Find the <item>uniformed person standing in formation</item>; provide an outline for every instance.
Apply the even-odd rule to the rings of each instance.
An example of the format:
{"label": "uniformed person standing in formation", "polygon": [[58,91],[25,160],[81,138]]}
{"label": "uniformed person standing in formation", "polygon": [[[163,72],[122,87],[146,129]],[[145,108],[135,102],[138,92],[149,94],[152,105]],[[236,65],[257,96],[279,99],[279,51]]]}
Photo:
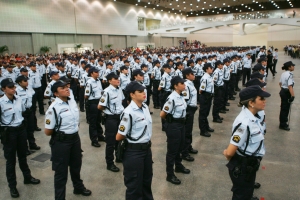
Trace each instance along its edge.
{"label": "uniformed person standing in formation", "polygon": [[197,90],[194,85],[193,81],[195,80],[195,76],[194,73],[191,68],[187,68],[183,70],[182,69],[183,78],[186,79],[185,85],[186,87],[184,91],[182,93],[187,105],[186,113],[185,134],[185,141],[182,152],[181,151],[182,157],[182,159],[188,161],[194,161],[194,158],[189,154],[197,154],[198,152],[197,150],[193,149],[192,144],[192,134],[193,130],[194,116],[197,109],[197,97],[198,93]]}
{"label": "uniformed person standing in formation", "polygon": [[152,120],[148,106],[144,102],[146,98],[145,87],[135,81],[127,84],[126,91],[131,102],[122,114],[118,132],[115,139],[119,141],[125,139],[128,143],[123,157],[124,179],[125,186],[127,187],[126,194],[126,199],[129,200],[135,199],[152,200],[153,198],[151,186],[152,182],[153,172],[152,164],[153,166],[151,146],[152,126]]}
{"label": "uniformed person standing in formation", "polygon": [[[34,118],[34,114],[32,110],[32,99],[35,92],[32,88],[28,87],[28,78],[22,75],[18,77],[17,76],[16,82],[18,85],[16,88],[16,95],[17,95],[21,98],[26,110],[23,113],[24,120],[26,128],[27,138],[29,145],[30,150],[40,150],[40,147],[36,145],[34,134],[35,126]],[[28,155],[32,154],[31,153],[27,147],[27,155]]]}
{"label": "uniformed person standing in formation", "polygon": [[53,94],[56,96],[55,101],[51,104],[46,113],[45,122],[45,134],[52,137],[49,143],[51,148],[51,152],[52,170],[55,171],[54,177],[55,197],[56,200],[60,200],[65,199],[66,193],[66,185],[68,177],[68,169],[70,166],[70,173],[74,188],[73,193],[76,194],[80,194],[84,196],[91,196],[91,190],[86,189],[80,177],[80,172],[82,164],[82,153],[80,137],[78,133],[79,127],[79,110],[75,101],[70,99],[70,91],[65,82],[59,80],[54,83],[51,89]]}
{"label": "uniformed person standing in formation", "polygon": [[205,137],[209,137],[212,135],[208,132],[214,132],[214,131],[211,127],[210,129],[209,123],[207,118],[209,115],[210,110],[212,101],[212,99],[214,92],[214,82],[211,76],[213,70],[210,63],[206,63],[203,68],[205,72],[200,81],[200,85],[199,92],[200,93],[199,100],[200,105],[199,116],[198,120],[199,120],[200,135]]}
{"label": "uniformed person standing in formation", "polygon": [[232,199],[243,200],[258,200],[258,198],[253,196],[254,187],[256,175],[256,172],[259,168],[261,160],[265,153],[264,138],[264,130],[258,119],[255,115],[260,111],[265,109],[266,102],[265,98],[270,96],[270,94],[262,90],[260,86],[254,85],[255,86],[250,86],[242,90],[239,94],[240,98],[240,102],[239,104],[243,106],[242,110],[233,123],[232,134],[229,146],[222,152],[229,162],[227,165],[230,177],[233,185],[231,190],[233,193]]}
{"label": "uniformed person standing in formation", "polygon": [[[34,114],[36,111],[36,103],[38,103],[39,108],[39,112],[41,115],[45,115],[43,101],[43,96],[44,98],[42,87],[41,76],[39,72],[36,68],[36,66],[34,63],[30,63],[30,70],[28,74],[29,79],[30,78],[32,85],[32,87],[35,92],[35,93],[32,100],[32,107]],[[24,67],[20,70],[23,71]]]}
{"label": "uniformed person standing in formation", "polygon": [[57,71],[51,71],[50,75],[49,73],[51,80],[52,81],[48,84],[44,93],[44,98],[49,99],[49,100],[48,104],[50,105],[55,99],[55,98],[54,94],[53,94],[51,89],[54,83],[59,80],[59,72]]}
{"label": "uniformed person standing in formation", "polygon": [[226,107],[223,105],[224,101],[224,89],[223,74],[224,76],[223,69],[223,64],[221,61],[217,61],[215,64],[216,68],[214,72],[213,72],[214,90],[213,111],[212,109],[213,118],[213,122],[222,123],[223,118],[219,116],[220,110],[224,107]]}
{"label": "uniformed person standing in formation", "polygon": [[280,123],[279,128],[288,131],[290,130],[289,123],[288,119],[289,113],[291,110],[291,105],[294,100],[295,96],[293,87],[294,87],[293,71],[294,71],[295,64],[290,61],[289,61],[285,63],[284,64],[282,68],[282,69],[286,71],[282,73],[280,80],[279,85],[281,89],[279,95],[280,93],[281,101],[281,106],[279,119]]}
{"label": "uniformed person standing in formation", "polygon": [[166,102],[163,106],[160,116],[162,119],[166,120],[165,129],[166,127],[167,143],[166,166],[167,177],[166,180],[174,184],[179,184],[182,182],[174,175],[174,163],[175,165],[175,172],[180,173],[189,174],[190,170],[185,168],[182,164],[182,159],[180,155],[184,146],[185,140],[185,133],[186,111],[187,105],[184,98],[181,94],[185,89],[185,85],[184,82],[186,81],[178,76],[174,76],[171,81],[171,87],[174,91],[168,97]]}
{"label": "uniformed person standing in formation", "polygon": [[19,96],[15,95],[16,91],[15,85],[12,79],[6,78],[1,81],[1,88],[5,94],[0,99],[1,126],[1,143],[3,144],[4,156],[6,160],[6,175],[8,183],[10,190],[11,197],[15,198],[19,197],[19,193],[16,187],[17,183],[16,178],[16,173],[15,169],[16,163],[16,154],[18,158],[19,165],[24,177],[24,184],[39,184],[41,181],[32,177],[31,172],[28,166],[26,157],[27,145],[27,141],[26,130],[24,126],[24,119],[22,113],[26,111],[25,105],[23,104],[22,100]]}
{"label": "uniformed person standing in formation", "polygon": [[161,77],[160,66],[160,62],[157,60],[153,62],[153,68],[151,77],[153,81],[153,100],[154,108],[156,109],[160,109],[160,105],[159,90],[158,90],[160,83]]}
{"label": "uniformed person standing in formation", "polygon": [[100,123],[101,123],[101,111],[97,108],[101,95],[102,91],[102,86],[99,80],[98,79],[98,69],[94,67],[93,67],[89,69],[88,74],[91,78],[87,81],[85,91],[85,97],[88,101],[86,102],[87,104],[89,115],[87,120],[89,121],[89,134],[91,142],[91,145],[95,147],[99,147],[101,146],[99,142],[97,141],[105,141],[105,139],[103,135],[103,130]]}
{"label": "uniformed person standing in formation", "polygon": [[[162,106],[165,104],[166,100],[171,93],[171,82],[172,76],[170,75],[171,71],[171,67],[167,64],[165,64],[164,66],[163,64],[164,73],[161,78],[161,79],[158,90],[160,91],[160,101],[161,109],[162,111]],[[165,128],[164,123],[165,125],[165,119],[163,118],[161,119],[162,125],[162,131],[165,131]]]}
{"label": "uniformed person standing in formation", "polygon": [[[103,111],[105,115],[103,120],[105,120],[105,130],[106,148],[105,155],[107,166],[107,170],[114,172],[118,172],[119,168],[115,166],[114,161],[114,151],[116,154],[118,143],[116,140],[116,135],[118,131],[118,126],[120,122],[120,116],[124,109],[122,105],[122,100],[125,99],[121,88],[119,88],[120,81],[119,80],[119,76],[112,72],[106,76],[107,80],[110,85],[106,88],[101,96],[100,101],[98,105],[98,109]],[[116,162],[121,162],[121,160],[116,160]]]}
{"label": "uniformed person standing in formation", "polygon": [[124,99],[122,102],[122,104],[124,108],[127,107],[128,103],[127,102],[127,95],[125,91],[126,86],[130,83],[130,78],[128,74],[128,67],[127,67],[124,65],[120,67],[120,86],[123,92],[125,98]]}
{"label": "uniformed person standing in formation", "polygon": [[252,62],[251,55],[249,52],[246,57],[243,60],[243,73],[242,84],[244,87],[246,82],[246,78],[248,82],[250,79],[251,70]]}

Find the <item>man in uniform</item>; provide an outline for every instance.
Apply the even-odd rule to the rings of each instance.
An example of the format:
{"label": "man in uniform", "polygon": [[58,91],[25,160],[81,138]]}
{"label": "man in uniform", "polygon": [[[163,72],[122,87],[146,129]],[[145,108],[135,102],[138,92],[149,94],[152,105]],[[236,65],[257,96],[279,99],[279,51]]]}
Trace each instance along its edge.
{"label": "man in uniform", "polygon": [[187,113],[185,125],[185,141],[182,152],[181,151],[182,158],[183,160],[190,161],[194,161],[194,158],[190,156],[190,152],[192,154],[197,154],[198,152],[197,150],[193,149],[192,144],[192,135],[194,119],[194,115],[197,109],[197,98],[198,94],[197,90],[194,85],[193,81],[194,81],[195,77],[194,73],[191,68],[187,68],[182,71],[183,75],[183,78],[187,81],[183,83],[186,85],[185,91],[181,92],[187,104],[187,108],[186,113]]}
{"label": "man in uniform", "polygon": [[[105,126],[106,148],[105,155],[107,166],[107,170],[114,172],[118,172],[119,168],[115,166],[114,161],[114,151],[116,151],[118,144],[116,140],[116,135],[118,131],[118,126],[120,122],[120,116],[124,109],[122,105],[122,101],[124,97],[122,90],[119,86],[120,83],[119,78],[113,71],[106,77],[110,85],[105,89],[101,97],[100,101],[98,105],[98,109],[103,111],[105,114]],[[121,162],[121,160],[116,160],[116,162]]]}
{"label": "man in uniform", "polygon": [[214,84],[211,75],[213,71],[213,70],[210,63],[206,63],[202,69],[206,72],[203,76],[200,81],[200,86],[199,91],[200,95],[199,100],[200,104],[199,117],[199,121],[200,135],[205,137],[209,137],[212,135],[211,134],[207,132],[214,132],[214,130],[213,129],[209,127],[208,119],[207,118],[209,115],[210,110],[211,106],[212,98],[214,91]]}
{"label": "man in uniform", "polygon": [[[42,88],[41,79],[39,72],[36,68],[36,66],[34,63],[30,63],[30,70],[28,76],[30,78],[32,85],[32,87],[35,92],[35,93],[32,100],[32,109],[35,114],[36,108],[36,103],[38,102],[39,109],[39,113],[42,115],[45,115],[43,101],[43,92]],[[23,67],[22,69],[24,69]]]}
{"label": "man in uniform", "polygon": [[160,62],[157,60],[153,62],[154,67],[153,68],[151,77],[153,81],[153,100],[154,108],[156,109],[160,109],[160,105],[159,90],[158,92],[159,85],[161,78],[160,66]]}
{"label": "man in uniform", "polygon": [[223,64],[221,61],[217,61],[215,64],[216,68],[214,72],[213,73],[214,89],[214,93],[213,108],[212,112],[213,116],[213,122],[222,123],[223,117],[222,119],[219,115],[220,110],[225,106],[223,106],[224,100],[224,93],[223,70]]}
{"label": "man in uniform", "polygon": [[[40,147],[36,145],[35,140],[34,133],[35,129],[34,114],[32,108],[32,99],[35,92],[32,88],[28,88],[28,78],[22,75],[15,80],[18,85],[16,89],[16,95],[17,95],[21,98],[26,110],[23,114],[24,119],[26,128],[27,138],[29,145],[30,150],[40,150]],[[27,148],[27,152],[26,150],[27,155],[31,155],[31,151]]]}
{"label": "man in uniform", "polygon": [[56,99],[55,98],[54,94],[53,94],[51,89],[54,83],[59,80],[59,72],[57,71],[51,71],[50,75],[49,73],[51,80],[51,81],[48,85],[44,93],[44,97],[45,99],[49,99],[48,105],[49,104],[50,106],[51,102],[52,102]]}
{"label": "man in uniform", "polygon": [[98,141],[104,141],[103,130],[100,123],[101,123],[101,111],[97,109],[97,106],[99,102],[101,95],[102,90],[103,92],[102,86],[99,80],[98,79],[98,74],[99,70],[95,67],[93,67],[89,69],[88,74],[91,78],[87,81],[84,96],[85,94],[85,99],[87,99],[88,106],[89,116],[88,121],[89,119],[89,134],[91,142],[91,145],[95,147],[99,147],[101,146]]}

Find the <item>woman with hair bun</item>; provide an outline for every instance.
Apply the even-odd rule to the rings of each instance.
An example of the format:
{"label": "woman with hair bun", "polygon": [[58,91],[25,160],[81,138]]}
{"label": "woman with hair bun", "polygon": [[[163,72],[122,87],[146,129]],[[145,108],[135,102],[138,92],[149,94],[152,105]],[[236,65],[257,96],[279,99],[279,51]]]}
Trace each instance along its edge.
{"label": "woman with hair bun", "polygon": [[288,124],[288,117],[290,110],[291,103],[293,102],[295,97],[293,88],[294,84],[293,73],[292,73],[294,70],[295,64],[290,61],[286,62],[281,69],[286,71],[282,73],[280,80],[279,85],[281,89],[279,95],[280,93],[281,101],[281,106],[279,120],[280,121],[279,128],[283,130],[289,131],[290,129],[289,125]]}

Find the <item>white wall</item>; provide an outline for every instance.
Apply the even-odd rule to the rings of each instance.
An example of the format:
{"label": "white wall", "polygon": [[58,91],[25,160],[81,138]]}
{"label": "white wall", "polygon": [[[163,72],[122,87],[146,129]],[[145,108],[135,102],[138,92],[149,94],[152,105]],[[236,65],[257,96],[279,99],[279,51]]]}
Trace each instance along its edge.
{"label": "white wall", "polygon": [[[185,21],[185,16],[175,15],[160,11],[117,2],[94,0],[73,0],[60,0],[0,0],[0,9],[1,7],[0,17],[1,21],[0,32],[13,32],[48,33],[75,33],[77,28],[77,34],[100,34],[123,35],[147,35],[146,31],[138,31],[137,17],[141,17],[161,20],[161,24],[164,25],[171,23],[179,23]],[[75,15],[76,17],[76,27],[75,24]]]}

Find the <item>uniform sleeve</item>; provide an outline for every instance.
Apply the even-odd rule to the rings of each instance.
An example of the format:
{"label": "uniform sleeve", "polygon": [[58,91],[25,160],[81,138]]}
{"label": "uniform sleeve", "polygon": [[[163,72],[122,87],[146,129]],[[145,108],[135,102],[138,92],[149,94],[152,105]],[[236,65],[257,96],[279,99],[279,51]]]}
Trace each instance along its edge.
{"label": "uniform sleeve", "polygon": [[108,95],[107,91],[104,91],[104,92],[100,99],[99,104],[100,105],[104,107],[108,106],[107,105],[108,99]]}
{"label": "uniform sleeve", "polygon": [[47,97],[51,96],[51,86],[49,83],[45,90],[44,95],[45,96],[49,96]]}
{"label": "uniform sleeve", "polygon": [[287,81],[288,86],[293,85],[293,75],[291,74],[290,73]]}
{"label": "uniform sleeve", "polygon": [[82,77],[79,82],[80,84],[80,86],[84,86],[85,85],[84,78],[85,77]]}
{"label": "uniform sleeve", "polygon": [[247,127],[242,124],[242,125],[239,126],[235,131],[232,136],[230,140],[230,144],[233,144],[235,146],[240,147],[246,142],[248,133],[247,132]]}
{"label": "uniform sleeve", "polygon": [[167,113],[171,113],[173,109],[173,103],[171,99],[168,99],[164,105],[162,110]]}
{"label": "uniform sleeve", "polygon": [[214,73],[213,75],[213,79],[214,83],[217,83],[218,79],[218,73]]}
{"label": "uniform sleeve", "polygon": [[182,94],[185,100],[189,100],[190,98],[189,86],[187,84],[184,91],[182,91]]}
{"label": "uniform sleeve", "polygon": [[204,91],[206,87],[207,86],[206,81],[204,78],[201,82],[199,90]]}
{"label": "uniform sleeve", "polygon": [[91,92],[91,84],[87,83],[86,86],[84,94],[86,96],[90,96]]}
{"label": "uniform sleeve", "polygon": [[78,79],[80,71],[78,70],[77,70],[74,76],[75,79]]}
{"label": "uniform sleeve", "polygon": [[45,116],[45,128],[48,129],[54,129],[56,123],[54,111],[52,109],[48,109]]}
{"label": "uniform sleeve", "polygon": [[132,120],[129,115],[128,113],[124,113],[122,116],[118,129],[118,133],[125,136],[127,135],[129,130],[130,130],[130,126],[131,124],[130,120]]}
{"label": "uniform sleeve", "polygon": [[159,87],[164,88],[165,88],[166,84],[165,78],[162,78],[160,82]]}

